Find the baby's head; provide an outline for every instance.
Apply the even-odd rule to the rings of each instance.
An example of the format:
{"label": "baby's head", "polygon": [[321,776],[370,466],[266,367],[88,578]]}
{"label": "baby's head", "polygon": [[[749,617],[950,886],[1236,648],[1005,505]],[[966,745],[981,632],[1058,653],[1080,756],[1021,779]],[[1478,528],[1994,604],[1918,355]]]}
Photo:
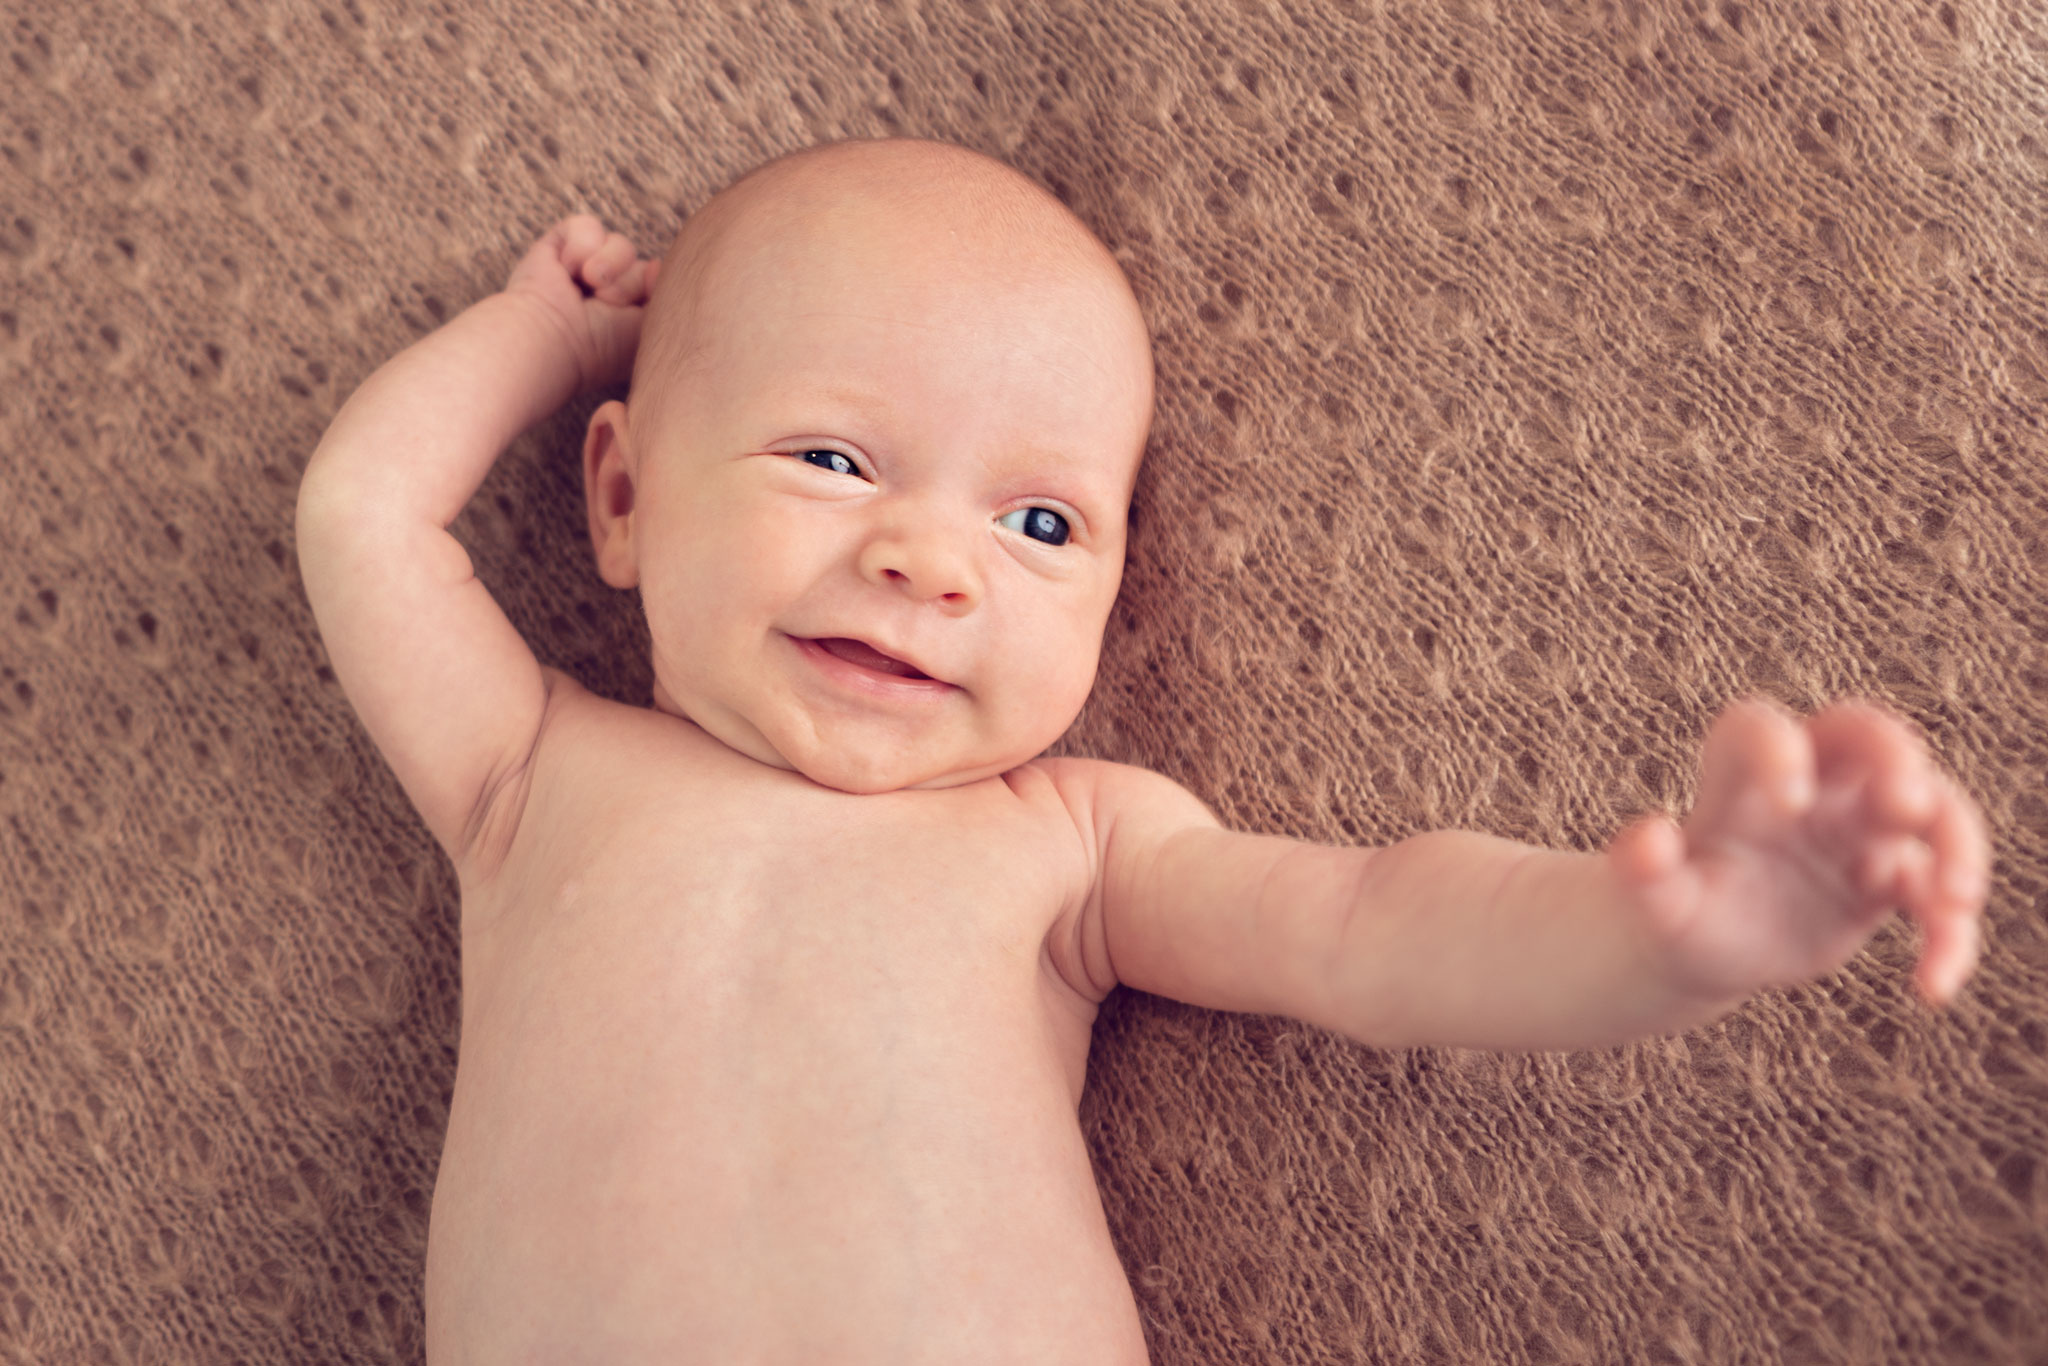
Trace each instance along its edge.
{"label": "baby's head", "polygon": [[[850,793],[947,787],[999,774],[1037,755],[1067,728],[1087,697],[1122,570],[1127,509],[1152,410],[1152,367],[1147,329],[1125,277],[1105,247],[1053,196],[1010,168],[965,149],[916,140],[835,143],[778,159],[739,180],[690,218],[663,259],[626,403],[608,402],[591,417],[583,458],[590,523],[600,574],[615,588],[639,587],[651,634],[655,706],[688,719],[735,751]],[[892,656],[899,679],[842,662],[864,656],[856,640]]]}

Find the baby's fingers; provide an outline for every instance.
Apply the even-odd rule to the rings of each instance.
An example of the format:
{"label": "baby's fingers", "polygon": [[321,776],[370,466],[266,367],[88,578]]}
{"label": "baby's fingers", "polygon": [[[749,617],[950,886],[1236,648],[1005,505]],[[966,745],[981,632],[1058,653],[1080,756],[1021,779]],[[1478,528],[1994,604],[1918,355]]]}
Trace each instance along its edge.
{"label": "baby's fingers", "polygon": [[617,292],[616,287],[635,264],[636,253],[632,243],[622,235],[614,233],[606,236],[602,242],[581,264],[580,273],[572,263],[571,270],[591,290],[605,296],[608,303],[616,301],[610,296]]}
{"label": "baby's fingers", "polygon": [[635,259],[630,261],[616,277],[602,282],[592,281],[597,297],[604,302],[624,306],[643,304],[652,297],[654,280],[659,261]]}
{"label": "baby's fingers", "polygon": [[601,220],[591,214],[575,214],[556,222],[544,239],[544,244],[553,250],[567,275],[587,297],[595,295],[605,303],[630,304],[641,302],[648,288],[650,262],[639,262],[635,247],[625,235],[607,230]]}
{"label": "baby's fingers", "polygon": [[1924,997],[1936,1005],[1950,1001],[1973,969],[1980,949],[1980,918],[1989,889],[1990,846],[1983,818],[1975,803],[1954,782],[1944,779],[1933,823],[1925,836],[1933,854],[1933,868],[1924,899],[1909,908],[1923,928],[1924,944],[1917,976]]}
{"label": "baby's fingers", "polygon": [[1914,975],[1922,997],[1931,1006],[1941,1007],[1951,1002],[1974,969],[1981,947],[1979,921],[1973,916],[1943,915],[1935,918],[1922,918],[1924,938],[1921,959]]}
{"label": "baby's fingers", "polygon": [[1991,858],[1988,836],[1981,810],[1953,780],[1943,778],[1935,818],[1927,836],[1935,858],[1934,894],[1938,899],[1980,908],[1988,893]]}
{"label": "baby's fingers", "polygon": [[550,227],[537,245],[552,253],[572,278],[606,243],[610,235],[600,219],[590,214],[574,214],[559,220]]}

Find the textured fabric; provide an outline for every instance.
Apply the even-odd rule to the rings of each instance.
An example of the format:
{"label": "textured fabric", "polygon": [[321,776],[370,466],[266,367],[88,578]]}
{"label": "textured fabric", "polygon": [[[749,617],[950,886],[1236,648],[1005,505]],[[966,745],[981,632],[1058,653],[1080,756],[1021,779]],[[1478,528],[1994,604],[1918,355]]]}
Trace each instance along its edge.
{"label": "textured fabric", "polygon": [[[298,473],[339,404],[381,361],[499,283],[528,242],[567,211],[593,210],[652,252],[716,189],[775,152],[843,136],[915,132],[997,154],[1062,195],[1123,260],[1156,332],[1160,395],[1127,576],[1093,701],[1061,748],[1154,766],[1189,785],[1236,828],[1371,845],[1442,826],[1591,850],[1646,808],[1686,809],[1710,718],[1752,690],[1810,712],[1844,694],[1878,698],[1912,718],[1988,814],[1997,856],[1981,972],[1942,1017],[1913,1000],[1914,928],[1895,920],[1848,967],[1681,1037],[1569,1055],[1372,1050],[1282,1019],[1227,1016],[1121,991],[1104,1008],[1080,1119],[1157,1362],[2040,1362],[2048,1359],[2048,472],[2048,18],[2027,1],[1195,0],[1178,7],[989,1],[656,6],[355,0],[13,0],[0,34],[0,1152],[0,1362],[417,1362],[424,1233],[459,1041],[455,880],[334,684],[297,578],[291,523]],[[584,540],[576,443],[593,397],[515,443],[455,529],[539,656],[621,700],[649,695],[635,602],[597,580]]]}

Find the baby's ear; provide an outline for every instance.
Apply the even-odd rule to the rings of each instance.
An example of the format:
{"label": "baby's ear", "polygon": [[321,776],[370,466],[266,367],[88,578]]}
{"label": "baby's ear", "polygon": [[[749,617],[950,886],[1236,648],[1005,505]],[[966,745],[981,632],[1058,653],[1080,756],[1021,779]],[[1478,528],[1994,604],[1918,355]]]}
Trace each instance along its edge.
{"label": "baby's ear", "polygon": [[635,495],[630,456],[630,430],[626,405],[616,399],[602,404],[592,415],[587,428],[582,460],[589,528],[598,571],[605,582],[616,589],[637,586],[637,554],[632,538]]}

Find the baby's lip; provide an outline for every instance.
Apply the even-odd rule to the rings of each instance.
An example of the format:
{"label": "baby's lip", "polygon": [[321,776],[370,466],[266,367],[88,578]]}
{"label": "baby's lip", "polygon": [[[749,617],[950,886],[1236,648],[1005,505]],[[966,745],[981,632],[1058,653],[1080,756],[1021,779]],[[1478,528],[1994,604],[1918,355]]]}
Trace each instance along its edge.
{"label": "baby's lip", "polygon": [[[896,674],[910,681],[947,682],[924,668],[922,664],[898,650],[887,648],[873,640],[862,636],[829,634],[807,638],[824,648],[829,648],[825,643],[834,640],[853,643],[914,671],[914,674]],[[875,666],[862,660],[854,660],[871,668]],[[891,671],[877,669],[878,673]]]}

